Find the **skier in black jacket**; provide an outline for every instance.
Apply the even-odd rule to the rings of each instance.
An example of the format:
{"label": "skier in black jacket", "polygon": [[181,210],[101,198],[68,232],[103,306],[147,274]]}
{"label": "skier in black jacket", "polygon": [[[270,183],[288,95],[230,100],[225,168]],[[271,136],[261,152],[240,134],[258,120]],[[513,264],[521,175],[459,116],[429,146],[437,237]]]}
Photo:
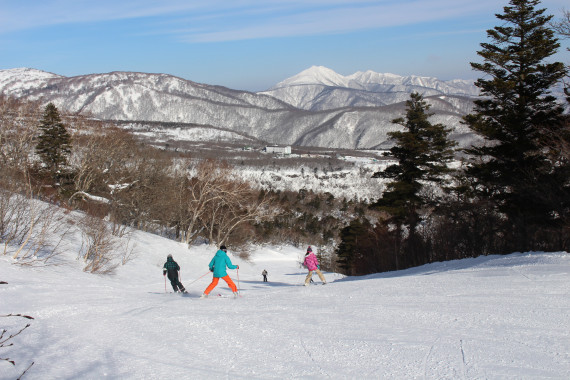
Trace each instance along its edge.
{"label": "skier in black jacket", "polygon": [[167,274],[170,281],[174,291],[175,292],[187,293],[184,287],[180,281],[178,274],[180,267],[173,259],[172,255],[170,253],[167,257],[167,261],[163,267],[163,275],[166,276]]}

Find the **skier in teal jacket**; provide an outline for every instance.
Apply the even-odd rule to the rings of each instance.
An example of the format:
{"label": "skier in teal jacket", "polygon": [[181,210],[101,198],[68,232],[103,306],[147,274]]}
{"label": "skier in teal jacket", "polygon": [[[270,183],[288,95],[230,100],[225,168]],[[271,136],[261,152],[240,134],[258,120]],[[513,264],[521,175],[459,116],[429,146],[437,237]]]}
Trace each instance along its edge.
{"label": "skier in teal jacket", "polygon": [[226,268],[233,269],[239,269],[239,265],[233,265],[230,259],[227,254],[227,249],[223,244],[209,263],[209,268],[213,273],[213,279],[211,283],[204,292],[201,298],[207,297],[212,290],[216,287],[218,283],[220,278],[221,278],[226,282],[233,292],[236,297],[238,295],[236,286],[232,280],[227,273]]}

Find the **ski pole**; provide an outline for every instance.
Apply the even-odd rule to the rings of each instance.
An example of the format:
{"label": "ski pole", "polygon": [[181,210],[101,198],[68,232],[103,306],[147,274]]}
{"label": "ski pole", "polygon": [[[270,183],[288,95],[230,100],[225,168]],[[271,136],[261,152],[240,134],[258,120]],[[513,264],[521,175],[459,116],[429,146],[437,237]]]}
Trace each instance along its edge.
{"label": "ski pole", "polygon": [[240,287],[239,272],[239,267],[238,265],[237,272],[238,288],[238,294],[241,290]]}
{"label": "ski pole", "polygon": [[167,276],[163,275],[165,283],[165,294],[167,292],[166,287],[166,277]]}
{"label": "ski pole", "polygon": [[193,281],[189,284],[188,285],[188,286],[191,285],[202,278],[211,273],[210,272],[209,270],[208,272],[207,272],[203,275],[201,276],[197,279]]}

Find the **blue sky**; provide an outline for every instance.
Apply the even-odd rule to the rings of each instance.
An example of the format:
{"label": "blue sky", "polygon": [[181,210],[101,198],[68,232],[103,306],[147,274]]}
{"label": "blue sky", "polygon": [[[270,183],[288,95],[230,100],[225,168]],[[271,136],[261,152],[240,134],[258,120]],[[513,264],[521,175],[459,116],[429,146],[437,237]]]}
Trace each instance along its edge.
{"label": "blue sky", "polygon": [[[501,13],[508,0],[181,0],[0,0],[0,69],[30,67],[67,76],[115,71],[134,71],[170,74],[198,82],[251,91],[263,90],[313,65],[322,65],[344,75],[366,70],[403,75],[413,74],[448,79],[473,79],[479,75],[470,68],[469,62],[480,61],[476,54],[480,43],[487,41],[486,30],[500,24],[494,13]],[[559,18],[562,8],[570,8],[567,0],[544,0],[540,5]],[[556,59],[565,62],[570,61],[569,55],[563,48]],[[565,48],[569,41],[562,41]]]}

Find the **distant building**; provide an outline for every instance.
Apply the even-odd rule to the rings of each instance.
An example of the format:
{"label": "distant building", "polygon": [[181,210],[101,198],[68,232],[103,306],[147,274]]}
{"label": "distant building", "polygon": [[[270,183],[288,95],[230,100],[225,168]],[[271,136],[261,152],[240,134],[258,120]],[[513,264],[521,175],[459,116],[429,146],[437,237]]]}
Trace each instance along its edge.
{"label": "distant building", "polygon": [[273,153],[285,155],[290,155],[291,153],[291,146],[267,146],[266,145],[265,150],[267,153]]}

